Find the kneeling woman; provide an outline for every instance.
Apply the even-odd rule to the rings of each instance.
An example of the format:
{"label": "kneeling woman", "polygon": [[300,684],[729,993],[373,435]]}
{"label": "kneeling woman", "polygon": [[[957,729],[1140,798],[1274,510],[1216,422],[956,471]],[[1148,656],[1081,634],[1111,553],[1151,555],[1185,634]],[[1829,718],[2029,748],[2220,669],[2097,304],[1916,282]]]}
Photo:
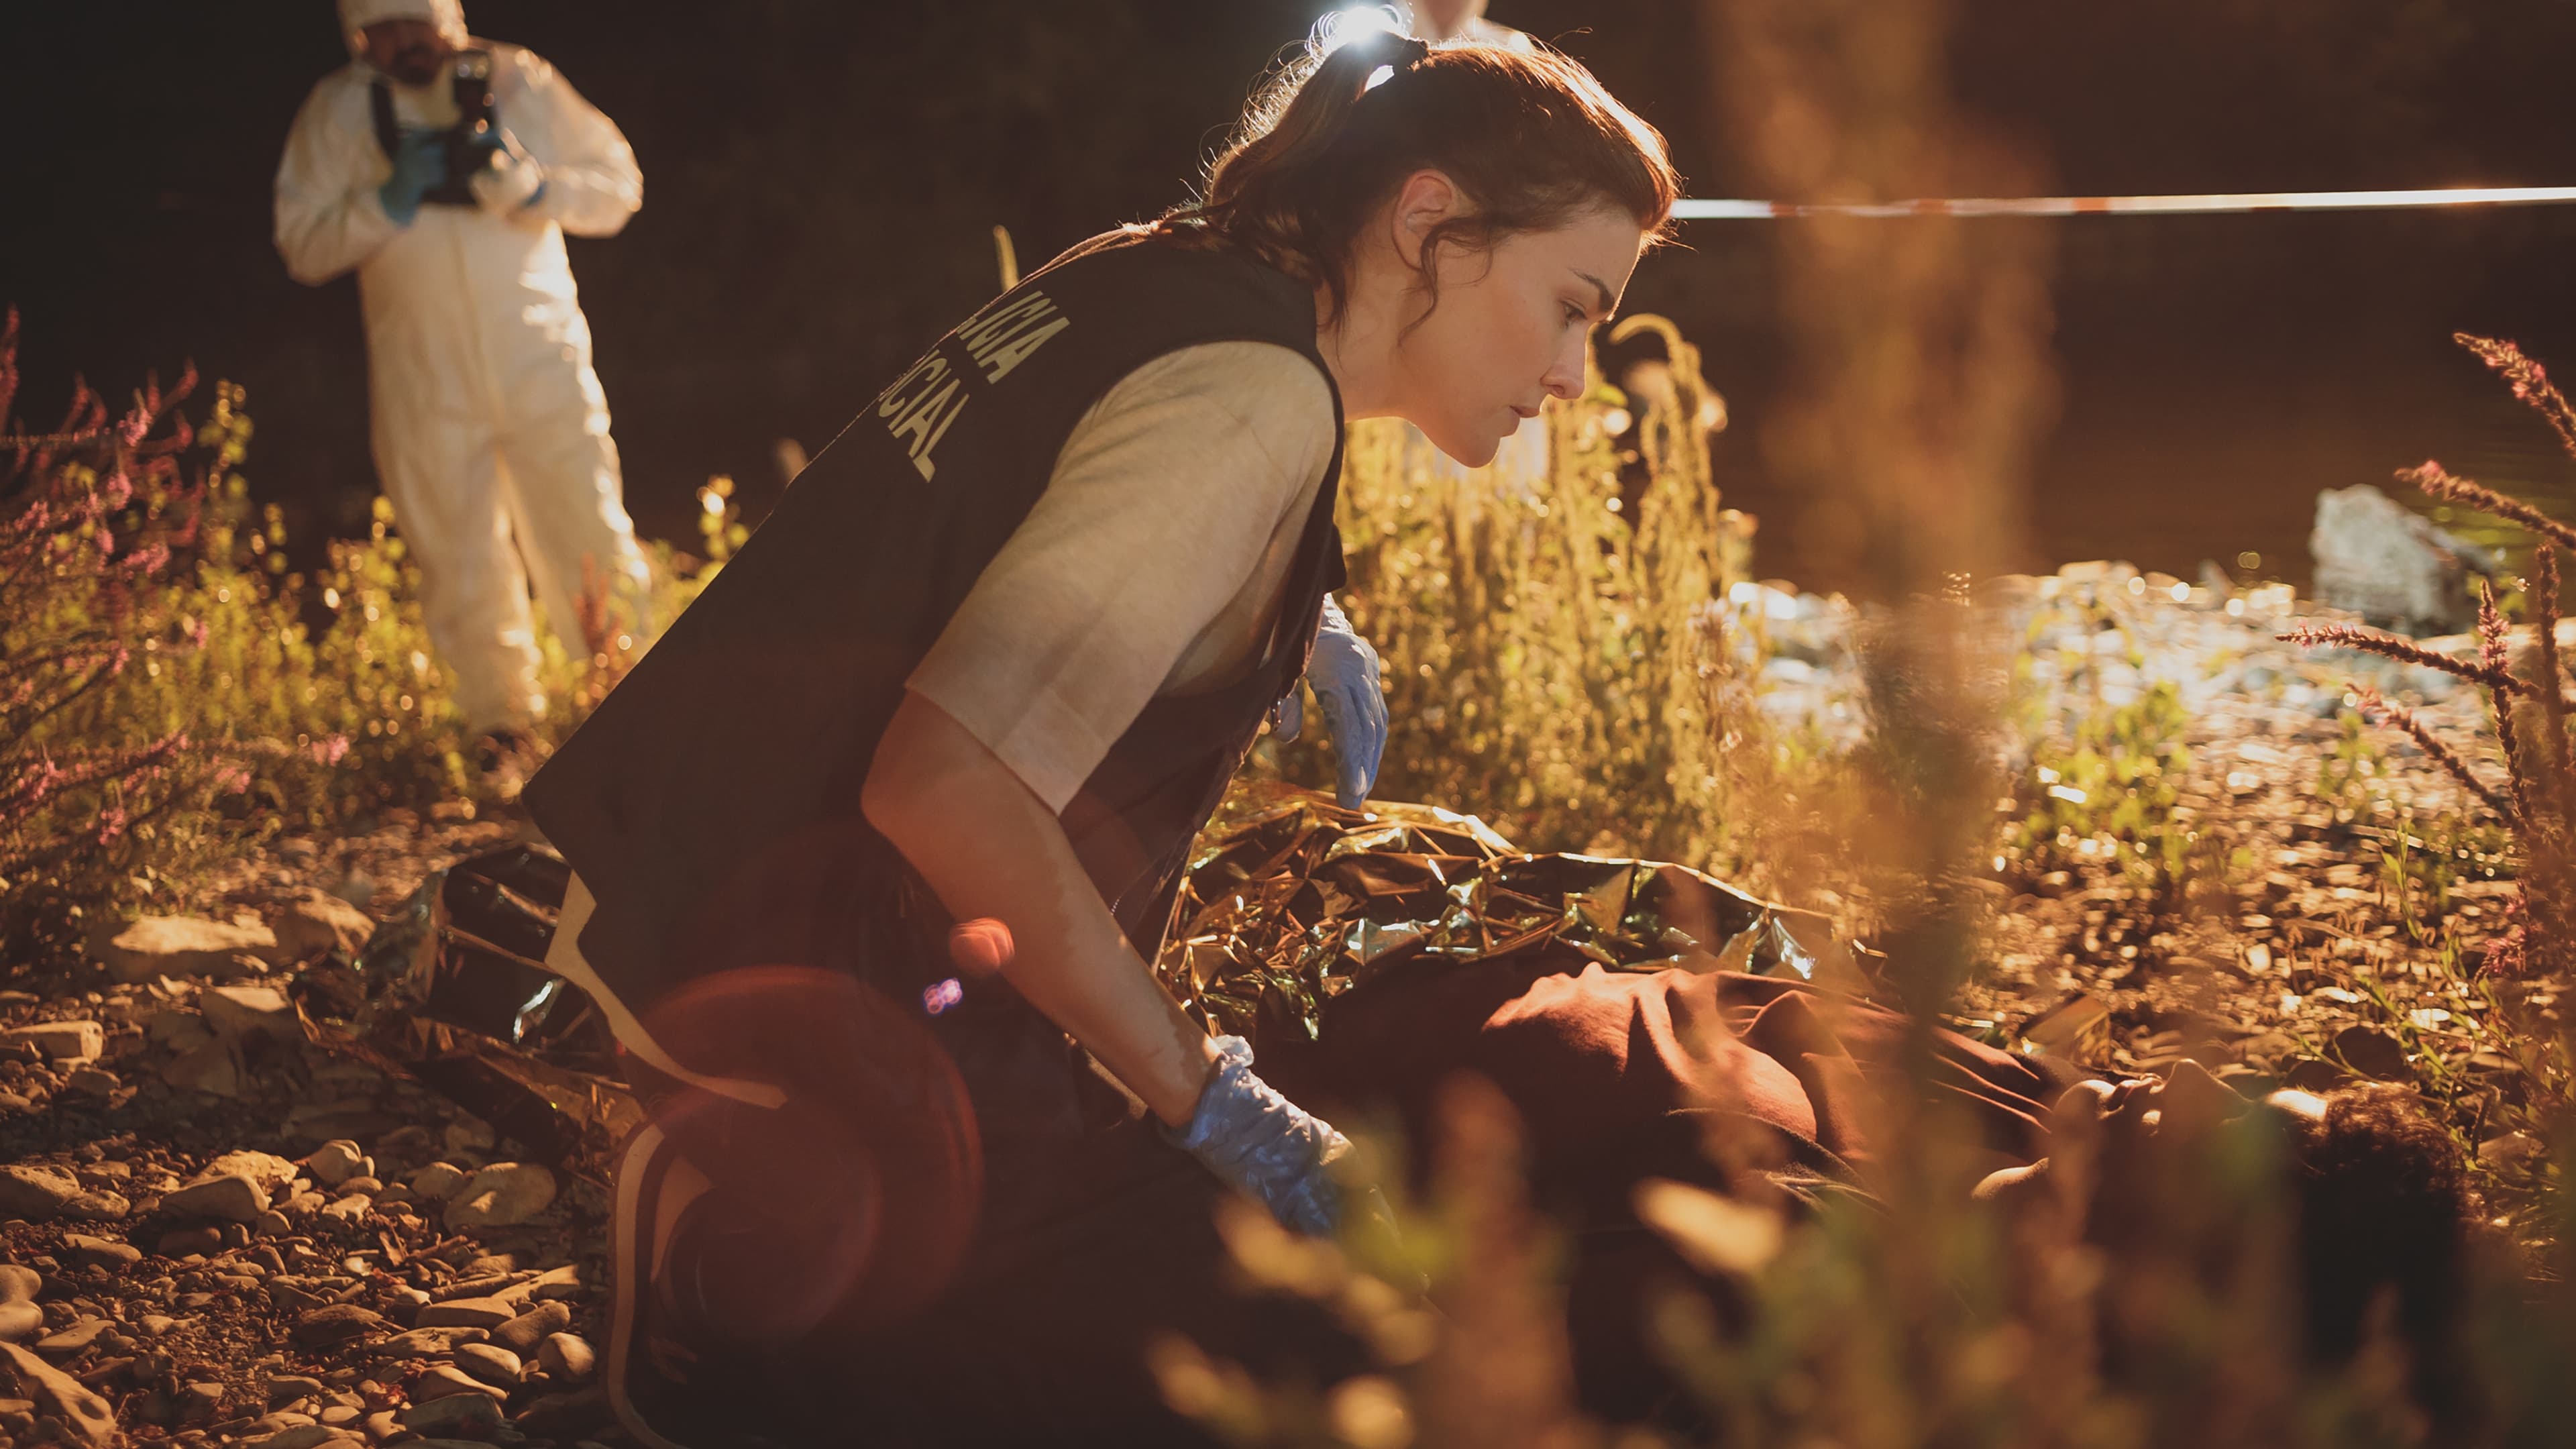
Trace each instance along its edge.
{"label": "kneeling woman", "polygon": [[1341,567],[1332,509],[1346,419],[1404,417],[1460,462],[1479,464],[1548,398],[1580,390],[1586,333],[1607,318],[1678,192],[1660,137],[1565,57],[1368,36],[1284,75],[1213,170],[1205,202],[1082,245],[970,317],[881,394],[798,479],[750,543],[528,788],[529,808],[578,873],[552,963],[603,1005],[655,1108],[618,1178],[610,1394],[639,1440],[687,1447],[879,1429],[893,1442],[1188,1437],[1157,1405],[1141,1354],[1167,1331],[1258,1361],[1321,1362],[1340,1350],[1330,1334],[1228,1298],[1209,1209],[1228,1187],[1250,1192],[1300,1231],[1335,1228],[1338,1134],[1261,1083],[1244,1044],[1198,1031],[1151,979],[1187,851],[1275,702],[1295,690],[1320,632],[1339,667],[1345,793],[1365,791],[1374,663],[1329,604]]}

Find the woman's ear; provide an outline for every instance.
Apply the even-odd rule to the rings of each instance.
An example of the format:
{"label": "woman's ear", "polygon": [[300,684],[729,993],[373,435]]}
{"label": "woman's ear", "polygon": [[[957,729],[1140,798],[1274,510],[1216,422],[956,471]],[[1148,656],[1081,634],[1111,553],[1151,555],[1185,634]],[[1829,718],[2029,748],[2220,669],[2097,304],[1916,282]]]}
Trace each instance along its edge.
{"label": "woman's ear", "polygon": [[1389,212],[1390,239],[1399,258],[1409,267],[1418,270],[1425,265],[1424,247],[1432,231],[1442,223],[1458,216],[1465,210],[1463,196],[1453,181],[1437,169],[1423,169],[1408,176],[1398,190]]}

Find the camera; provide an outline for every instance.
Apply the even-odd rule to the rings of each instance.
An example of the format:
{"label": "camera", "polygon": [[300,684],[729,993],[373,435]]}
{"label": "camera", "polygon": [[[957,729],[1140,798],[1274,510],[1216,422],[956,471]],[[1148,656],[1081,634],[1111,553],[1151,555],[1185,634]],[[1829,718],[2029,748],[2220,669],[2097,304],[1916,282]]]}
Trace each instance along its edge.
{"label": "camera", "polygon": [[446,162],[443,180],[423,195],[425,203],[470,206],[477,204],[470,187],[471,177],[489,165],[497,138],[491,89],[492,57],[488,51],[468,49],[456,52],[449,61],[448,75],[459,118],[443,138]]}

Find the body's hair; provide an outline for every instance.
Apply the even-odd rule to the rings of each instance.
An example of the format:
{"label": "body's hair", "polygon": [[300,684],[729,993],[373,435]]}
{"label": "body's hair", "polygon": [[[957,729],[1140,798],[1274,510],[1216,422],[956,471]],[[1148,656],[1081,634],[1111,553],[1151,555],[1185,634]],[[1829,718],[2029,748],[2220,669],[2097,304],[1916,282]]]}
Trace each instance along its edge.
{"label": "body's hair", "polygon": [[1473,212],[1439,224],[1425,243],[1419,268],[1436,303],[1436,255],[1442,246],[1479,251],[1512,233],[1553,228],[1595,208],[1614,208],[1660,238],[1681,188],[1660,133],[1617,102],[1582,65],[1554,51],[1520,52],[1479,45],[1426,46],[1417,40],[1372,32],[1326,52],[1320,39],[1263,85],[1213,166],[1203,199],[1165,215],[1153,229],[1176,238],[1239,249],[1327,291],[1335,314],[1345,304],[1353,251],[1362,226],[1417,171],[1437,169],[1461,189]]}
{"label": "body's hair", "polygon": [[2380,1085],[2331,1093],[2323,1121],[2300,1123],[2290,1144],[2307,1347],[2321,1362],[2340,1363],[2360,1348],[2372,1306],[2384,1295],[2392,1300],[2393,1328],[2415,1359],[2419,1389],[2442,1398],[2467,1283],[2466,1250],[2473,1203],[2461,1152],[2444,1130],[2424,1113],[2413,1091]]}

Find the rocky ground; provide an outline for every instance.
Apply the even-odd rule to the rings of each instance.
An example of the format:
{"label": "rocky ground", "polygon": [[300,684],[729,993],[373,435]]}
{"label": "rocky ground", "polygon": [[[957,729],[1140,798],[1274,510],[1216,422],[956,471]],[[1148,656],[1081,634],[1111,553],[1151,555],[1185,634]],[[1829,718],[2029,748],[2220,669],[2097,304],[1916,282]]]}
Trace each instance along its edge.
{"label": "rocky ground", "polygon": [[[287,839],[236,862],[207,921],[146,924],[103,942],[81,974],[0,996],[0,1443],[302,1445],[338,1443],[626,1445],[593,1380],[603,1301],[604,1195],[596,1163],[513,1162],[487,1125],[421,1086],[316,1040],[313,981],[344,964],[432,869],[514,838],[523,827],[452,810],[427,820],[397,811],[338,841]],[[2435,731],[2476,753],[2484,704],[2440,675],[2352,655],[2321,657],[2272,640],[2301,610],[2284,589],[2233,591],[2092,564],[2002,590],[2008,623],[2029,637],[2034,681],[2070,715],[2124,703],[2162,678],[2181,689],[2190,755],[2171,820],[2227,839],[2244,863],[2189,891],[2145,885],[2109,851],[2070,837],[1997,873],[1991,961],[1954,1010],[1962,1028],[2124,1072],[2194,1057],[2246,1082],[2324,1085],[2356,1075],[2419,1082],[2502,1183],[2534,1153],[2511,1119],[2527,1063],[2491,1032],[2493,987],[2471,979],[2475,951],[2510,888],[2474,853],[2447,856],[2447,910],[2389,888],[2384,852],[2471,845],[2465,793],[2409,745],[2390,745],[2354,784],[2319,795],[2320,763],[2352,748],[2342,719],[2351,678],[2418,700]],[[1842,729],[1854,716],[1845,613],[1787,595],[1759,603],[1773,614],[1763,708]]]}
{"label": "rocky ground", "polygon": [[0,1209],[0,1444],[229,1443],[288,1449],[331,1443],[621,1444],[594,1383],[604,1203],[595,1182],[499,1154],[490,1128],[417,1086],[309,1041],[299,1005],[303,973],[351,955],[377,923],[353,902],[398,903],[432,867],[511,837],[508,823],[427,822],[392,813],[374,830],[324,848],[304,841],[238,863],[227,889],[234,920],[153,924],[102,946],[93,975],[43,999],[23,990],[0,994]]}

